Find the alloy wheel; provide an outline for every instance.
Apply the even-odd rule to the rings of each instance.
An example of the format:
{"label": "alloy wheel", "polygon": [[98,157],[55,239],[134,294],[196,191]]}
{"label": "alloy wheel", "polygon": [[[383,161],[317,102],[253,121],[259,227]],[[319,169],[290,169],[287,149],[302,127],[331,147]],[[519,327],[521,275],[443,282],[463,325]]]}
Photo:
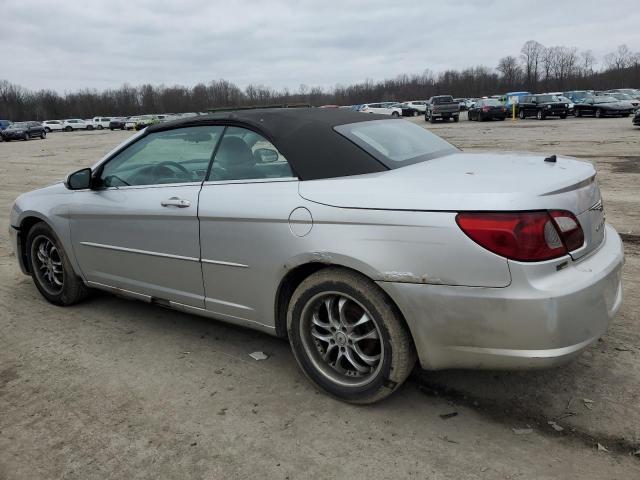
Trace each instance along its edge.
{"label": "alloy wheel", "polygon": [[354,387],[365,385],[376,377],[382,366],[384,355],[384,345],[380,330],[373,316],[356,300],[342,293],[334,292],[323,292],[310,299],[303,309],[301,321],[302,342],[307,355],[319,373],[328,379],[340,385]]}
{"label": "alloy wheel", "polygon": [[51,239],[44,235],[40,235],[33,240],[32,247],[32,256],[33,270],[41,286],[51,295],[56,295],[60,293],[64,286],[64,270],[61,256],[57,246]]}

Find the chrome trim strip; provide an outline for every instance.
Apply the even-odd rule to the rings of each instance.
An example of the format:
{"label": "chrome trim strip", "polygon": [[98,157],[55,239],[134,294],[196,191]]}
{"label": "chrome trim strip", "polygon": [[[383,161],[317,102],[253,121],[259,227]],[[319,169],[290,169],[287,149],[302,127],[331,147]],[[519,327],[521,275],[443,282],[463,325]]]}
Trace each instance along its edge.
{"label": "chrome trim strip", "polygon": [[203,186],[212,185],[226,185],[249,184],[261,184],[266,183],[289,182],[298,182],[300,178],[294,177],[279,177],[275,178],[265,178],[253,179],[231,180],[205,180],[202,184]]}
{"label": "chrome trim strip", "polygon": [[116,246],[90,242],[80,242],[81,245],[112,250],[145,255],[167,258],[182,260],[199,262],[201,260],[199,258],[193,257],[182,256],[164,253],[129,248]]}
{"label": "chrome trim strip", "polygon": [[235,267],[244,268],[249,268],[249,266],[244,264],[214,260],[206,259],[201,259],[202,263],[212,264],[219,265]]}

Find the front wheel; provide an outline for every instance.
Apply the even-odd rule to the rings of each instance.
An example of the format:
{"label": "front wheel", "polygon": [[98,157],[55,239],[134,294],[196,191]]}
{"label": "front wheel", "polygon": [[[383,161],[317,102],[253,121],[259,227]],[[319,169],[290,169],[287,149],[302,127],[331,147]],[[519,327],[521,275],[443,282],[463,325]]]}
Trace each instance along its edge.
{"label": "front wheel", "polygon": [[577,117],[581,117],[582,114],[580,110],[576,108],[574,110],[574,116]]}
{"label": "front wheel", "polygon": [[542,110],[538,110],[536,116],[538,120],[544,120],[546,116]]}
{"label": "front wheel", "polygon": [[458,122],[459,120],[459,116],[454,116],[453,118],[454,122]]}
{"label": "front wheel", "polygon": [[51,130],[49,127],[45,127],[45,132],[49,133]]}
{"label": "front wheel", "polygon": [[40,137],[41,139],[45,139],[46,137],[46,132],[44,129],[41,133]]}
{"label": "front wheel", "polygon": [[397,118],[400,116],[398,112],[392,112],[392,117]]}
{"label": "front wheel", "polygon": [[369,279],[355,272],[338,268],[326,268],[308,277],[295,291],[291,299],[287,315],[288,335],[296,361],[306,376],[330,395],[351,403],[364,404],[376,402],[388,396],[404,382],[415,364],[416,357],[412,341],[399,311],[384,292]]}
{"label": "front wheel", "polygon": [[103,126],[102,125],[98,125],[97,129],[100,130],[104,129],[103,128]]}
{"label": "front wheel", "polygon": [[33,226],[29,231],[26,244],[27,248],[29,269],[34,282],[41,294],[50,302],[57,305],[67,306],[78,302],[86,297],[88,290],[82,281],[75,274],[60,242],[49,226],[42,222]]}
{"label": "front wheel", "polygon": [[28,141],[30,138],[29,133],[25,132],[23,138],[24,141]]}
{"label": "front wheel", "polygon": [[413,116],[415,117],[419,115],[419,113],[416,109],[416,111],[413,111]]}
{"label": "front wheel", "polygon": [[603,115],[602,109],[598,108],[595,113],[595,117],[597,118],[601,118]]}
{"label": "front wheel", "polygon": [[74,129],[72,127],[68,126],[67,125],[64,129],[65,132],[70,132]]}
{"label": "front wheel", "polygon": [[525,109],[520,109],[518,113],[518,115],[519,119],[524,120],[526,117],[524,110]]}

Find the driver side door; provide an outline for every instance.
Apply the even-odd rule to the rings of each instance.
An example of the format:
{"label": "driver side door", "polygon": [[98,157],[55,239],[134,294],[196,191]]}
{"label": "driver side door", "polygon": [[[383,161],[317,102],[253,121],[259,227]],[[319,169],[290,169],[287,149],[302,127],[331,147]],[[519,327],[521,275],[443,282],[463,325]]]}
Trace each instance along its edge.
{"label": "driver side door", "polygon": [[97,287],[126,291],[161,303],[171,302],[192,307],[204,308],[204,290],[201,271],[198,214],[198,197],[214,151],[223,131],[221,126],[198,126],[151,133],[142,137],[107,161],[102,168],[99,189],[75,191],[70,220],[73,249],[83,274],[89,283]]}

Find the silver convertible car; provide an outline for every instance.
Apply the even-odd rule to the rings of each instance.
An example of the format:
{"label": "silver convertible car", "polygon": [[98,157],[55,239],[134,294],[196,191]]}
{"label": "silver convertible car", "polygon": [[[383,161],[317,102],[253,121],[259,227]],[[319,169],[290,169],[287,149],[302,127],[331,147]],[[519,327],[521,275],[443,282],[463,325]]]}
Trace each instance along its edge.
{"label": "silver convertible car", "polygon": [[154,125],[133,136],[93,166],[70,174],[66,181],[22,195],[16,201],[11,214],[11,232],[19,264],[47,300],[61,306],[79,302],[94,288],[287,337],[301,370],[323,390],[347,402],[368,403],[382,399],[402,385],[417,361],[423,369],[513,369],[552,366],[573,357],[601,336],[621,304],[622,243],[616,231],[606,223],[593,165],[572,158],[523,154],[464,153],[432,133],[409,121],[336,109],[271,109],[224,112]]}

